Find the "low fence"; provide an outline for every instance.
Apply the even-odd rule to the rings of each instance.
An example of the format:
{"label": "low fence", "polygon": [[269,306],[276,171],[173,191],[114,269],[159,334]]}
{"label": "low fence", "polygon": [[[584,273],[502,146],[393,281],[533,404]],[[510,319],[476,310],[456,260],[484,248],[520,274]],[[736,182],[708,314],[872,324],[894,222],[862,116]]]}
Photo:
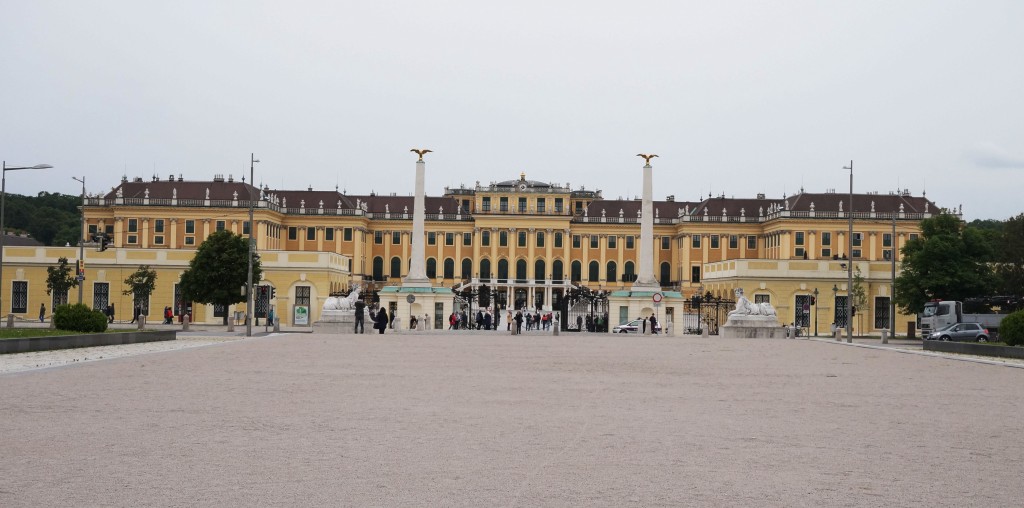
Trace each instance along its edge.
{"label": "low fence", "polygon": [[923,349],[927,351],[933,351],[964,354],[1020,359],[1024,359],[1024,347],[1006,346],[991,345],[974,343],[960,342],[928,341],[923,341]]}
{"label": "low fence", "polygon": [[0,340],[0,354],[6,354],[101,346],[176,340],[176,331],[171,330],[167,331],[136,331],[128,332],[36,337]]}

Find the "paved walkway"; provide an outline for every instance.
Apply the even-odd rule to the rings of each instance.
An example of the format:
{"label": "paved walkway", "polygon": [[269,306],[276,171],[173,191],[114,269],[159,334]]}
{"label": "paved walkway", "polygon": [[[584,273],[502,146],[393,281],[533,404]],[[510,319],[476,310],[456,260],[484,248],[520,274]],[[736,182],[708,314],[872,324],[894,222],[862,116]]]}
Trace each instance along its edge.
{"label": "paved walkway", "polygon": [[1024,370],[810,340],[744,340],[580,335],[511,337],[503,334],[432,334],[336,336],[289,334],[0,375],[0,478],[0,506],[256,506],[279,505],[414,506],[1017,506],[1024,497],[1024,391]]}

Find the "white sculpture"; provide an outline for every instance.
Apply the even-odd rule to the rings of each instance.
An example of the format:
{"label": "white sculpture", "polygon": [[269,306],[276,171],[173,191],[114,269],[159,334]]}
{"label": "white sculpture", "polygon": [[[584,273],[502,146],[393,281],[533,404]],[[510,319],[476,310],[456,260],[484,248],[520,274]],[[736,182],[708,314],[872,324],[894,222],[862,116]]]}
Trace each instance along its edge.
{"label": "white sculpture", "polygon": [[736,308],[728,313],[729,316],[737,315],[758,316],[776,316],[777,314],[775,310],[769,302],[765,302],[758,304],[751,302],[744,296],[744,292],[742,288],[736,288],[734,291],[736,298]]}
{"label": "white sculpture", "polygon": [[329,297],[325,302],[322,310],[344,310],[342,311],[353,310],[355,307],[355,303],[359,298],[361,287],[362,286],[356,285],[349,294],[349,295],[343,298],[335,297]]}

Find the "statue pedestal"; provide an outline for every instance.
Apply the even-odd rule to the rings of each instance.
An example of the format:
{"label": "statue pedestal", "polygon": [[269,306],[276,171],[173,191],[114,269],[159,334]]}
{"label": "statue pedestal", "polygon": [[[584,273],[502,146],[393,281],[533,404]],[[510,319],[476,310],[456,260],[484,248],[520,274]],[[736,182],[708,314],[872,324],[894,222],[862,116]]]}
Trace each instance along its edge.
{"label": "statue pedestal", "polygon": [[[313,329],[315,333],[351,334],[355,333],[355,310],[322,310],[320,320],[313,323]],[[373,322],[364,310],[364,328],[372,328]]]}
{"label": "statue pedestal", "polygon": [[729,317],[727,323],[719,328],[719,336],[723,338],[786,338],[786,329],[779,324],[775,316],[745,315],[734,315]]}

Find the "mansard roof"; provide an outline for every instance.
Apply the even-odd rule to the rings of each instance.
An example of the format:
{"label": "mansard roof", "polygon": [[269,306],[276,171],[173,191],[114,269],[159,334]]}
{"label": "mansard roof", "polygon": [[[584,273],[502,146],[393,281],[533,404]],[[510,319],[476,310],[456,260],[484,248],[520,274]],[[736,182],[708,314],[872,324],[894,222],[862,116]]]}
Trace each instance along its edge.
{"label": "mansard roof", "polygon": [[[367,211],[373,213],[402,213],[407,208],[412,214],[414,197],[410,196],[384,195],[348,195],[351,200],[367,204]],[[460,203],[456,199],[448,197],[425,196],[425,211],[429,214],[438,213],[443,206],[445,213],[455,213]]]}
{"label": "mansard roof", "polygon": [[[249,196],[258,197],[261,190],[245,182],[216,180],[195,181],[173,180],[162,180],[144,181],[138,178],[133,181],[124,180],[104,196],[108,198],[116,198],[119,189],[123,198],[178,199],[192,199],[231,200],[236,197],[240,200],[248,200]],[[209,196],[205,193],[209,188]]]}

